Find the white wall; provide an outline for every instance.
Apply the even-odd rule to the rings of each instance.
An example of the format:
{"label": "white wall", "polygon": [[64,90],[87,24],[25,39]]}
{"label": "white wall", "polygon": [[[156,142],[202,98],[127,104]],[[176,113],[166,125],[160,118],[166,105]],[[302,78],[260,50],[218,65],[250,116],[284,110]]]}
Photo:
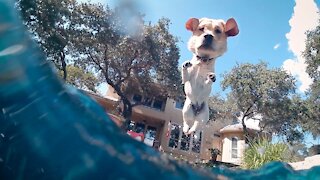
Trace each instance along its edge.
{"label": "white wall", "polygon": [[[225,135],[223,139],[222,155],[222,161],[225,162],[237,164],[241,164],[243,154],[245,147],[245,142],[241,137],[241,135],[231,134],[227,135]],[[232,158],[232,140],[230,140],[234,137],[235,137],[238,139],[237,144],[237,158]]]}

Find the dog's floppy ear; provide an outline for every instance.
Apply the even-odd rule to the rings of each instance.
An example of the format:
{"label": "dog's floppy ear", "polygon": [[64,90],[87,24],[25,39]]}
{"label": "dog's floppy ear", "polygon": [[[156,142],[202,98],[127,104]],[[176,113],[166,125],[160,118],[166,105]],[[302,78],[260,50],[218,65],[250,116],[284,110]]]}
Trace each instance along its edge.
{"label": "dog's floppy ear", "polygon": [[185,26],[187,30],[192,31],[192,32],[196,30],[199,24],[199,19],[195,18],[191,18],[186,22]]}
{"label": "dog's floppy ear", "polygon": [[226,26],[225,34],[226,32],[227,36],[236,36],[239,32],[238,26],[234,18],[231,18],[227,20],[226,24],[225,28]]}

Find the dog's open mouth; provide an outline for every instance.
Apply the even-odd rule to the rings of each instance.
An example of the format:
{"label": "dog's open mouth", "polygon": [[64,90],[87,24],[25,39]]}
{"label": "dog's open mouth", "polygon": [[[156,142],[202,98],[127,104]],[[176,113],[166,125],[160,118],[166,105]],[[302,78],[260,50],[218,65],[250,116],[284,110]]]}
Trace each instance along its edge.
{"label": "dog's open mouth", "polygon": [[213,49],[211,45],[207,44],[203,43],[205,44],[203,44],[198,48],[201,49],[205,50],[209,50]]}
{"label": "dog's open mouth", "polygon": [[208,50],[213,51],[214,50],[213,46],[214,48],[213,43],[209,43],[205,41],[204,41],[199,48],[199,49],[204,50]]}
{"label": "dog's open mouth", "polygon": [[205,35],[201,44],[200,48],[203,49],[208,50],[212,49],[214,40],[212,35]]}

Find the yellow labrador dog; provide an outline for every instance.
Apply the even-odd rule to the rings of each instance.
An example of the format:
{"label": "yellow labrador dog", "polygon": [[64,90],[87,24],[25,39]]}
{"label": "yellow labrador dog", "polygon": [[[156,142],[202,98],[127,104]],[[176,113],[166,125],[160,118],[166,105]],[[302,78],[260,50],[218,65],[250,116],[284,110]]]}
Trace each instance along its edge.
{"label": "yellow labrador dog", "polygon": [[199,137],[199,133],[202,129],[209,119],[209,110],[207,101],[211,91],[212,82],[215,82],[215,74],[214,67],[216,59],[217,58],[225,53],[227,49],[227,37],[232,36],[236,36],[239,32],[239,30],[236,21],[232,18],[228,19],[227,21],[204,18],[199,19],[195,18],[191,18],[186,23],[186,29],[192,32],[192,36],[189,41],[188,46],[189,50],[193,53],[193,58],[189,61],[183,63],[182,72],[182,82],[184,85],[184,89],[186,96],[185,104],[182,111],[183,113],[183,133],[190,134],[195,131],[198,133],[194,137]]}

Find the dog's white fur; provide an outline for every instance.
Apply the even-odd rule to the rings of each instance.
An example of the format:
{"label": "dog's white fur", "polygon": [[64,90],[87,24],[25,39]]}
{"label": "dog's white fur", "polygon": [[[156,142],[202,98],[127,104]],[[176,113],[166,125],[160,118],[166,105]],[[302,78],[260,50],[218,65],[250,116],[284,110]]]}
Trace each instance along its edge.
{"label": "dog's white fur", "polygon": [[[184,85],[184,89],[186,96],[186,98],[182,112],[183,114],[183,133],[190,134],[196,130],[197,134],[195,137],[199,137],[199,134],[209,119],[209,114],[208,99],[210,94],[213,81],[215,81],[214,67],[216,58],[222,55],[227,49],[227,36],[236,36],[239,32],[237,24],[233,18],[229,19],[226,23],[222,20],[217,20],[205,18],[198,19],[196,18],[190,18],[186,24],[186,29],[192,31],[193,34],[189,41],[188,46],[189,50],[193,53],[193,58],[189,61],[183,63],[182,72],[182,82]],[[196,113],[192,106],[197,107],[204,103],[201,112]],[[210,38],[211,40],[206,40],[206,38]]]}

